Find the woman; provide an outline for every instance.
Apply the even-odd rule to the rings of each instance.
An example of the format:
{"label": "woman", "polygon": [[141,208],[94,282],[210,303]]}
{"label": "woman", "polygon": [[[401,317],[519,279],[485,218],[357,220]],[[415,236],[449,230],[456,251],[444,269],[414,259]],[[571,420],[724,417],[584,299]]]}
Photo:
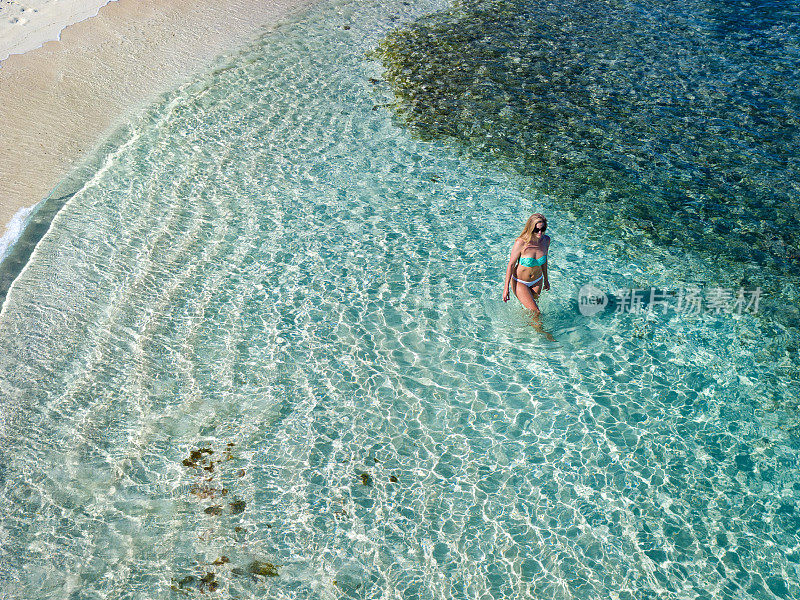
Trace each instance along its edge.
{"label": "woman", "polygon": [[512,247],[506,274],[503,297],[503,301],[507,302],[509,298],[509,283],[515,295],[525,307],[533,311],[534,316],[538,316],[540,311],[536,301],[541,291],[550,289],[547,267],[547,255],[551,238],[544,233],[547,227],[547,219],[542,215],[536,212],[528,220],[524,229]]}

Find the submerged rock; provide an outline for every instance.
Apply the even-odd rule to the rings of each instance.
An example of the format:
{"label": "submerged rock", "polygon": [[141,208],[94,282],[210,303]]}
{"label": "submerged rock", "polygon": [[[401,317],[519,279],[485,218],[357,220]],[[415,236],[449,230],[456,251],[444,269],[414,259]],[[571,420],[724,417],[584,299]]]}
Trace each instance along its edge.
{"label": "submerged rock", "polygon": [[191,575],[184,577],[178,581],[177,585],[179,589],[185,589],[189,588],[196,587],[199,580],[197,577]]}
{"label": "submerged rock", "polygon": [[196,589],[201,592],[210,591],[212,592],[217,590],[219,585],[216,579],[216,575],[212,572],[208,572],[201,577],[190,575],[184,577],[177,582],[177,586],[173,586],[173,589],[182,590]]}
{"label": "submerged rock", "polygon": [[275,577],[279,575],[278,570],[278,566],[268,562],[255,560],[248,567],[248,572],[252,574],[268,577]]}
{"label": "submerged rock", "polygon": [[197,463],[203,459],[205,455],[211,455],[215,452],[209,448],[199,448],[199,449],[191,451],[189,458],[183,460],[182,464],[187,467],[196,467],[199,465]]}
{"label": "submerged rock", "polygon": [[213,572],[209,572],[201,578],[199,588],[202,591],[207,589],[209,591],[215,591],[218,587],[218,582],[216,581],[216,577]]}

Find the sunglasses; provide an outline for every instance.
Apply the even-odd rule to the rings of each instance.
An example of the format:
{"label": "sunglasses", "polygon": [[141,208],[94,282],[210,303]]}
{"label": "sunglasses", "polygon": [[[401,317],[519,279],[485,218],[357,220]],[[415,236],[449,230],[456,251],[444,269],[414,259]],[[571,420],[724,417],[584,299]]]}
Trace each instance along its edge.
{"label": "sunglasses", "polygon": [[546,230],[546,225],[541,227],[537,226],[532,230],[536,233],[543,232]]}

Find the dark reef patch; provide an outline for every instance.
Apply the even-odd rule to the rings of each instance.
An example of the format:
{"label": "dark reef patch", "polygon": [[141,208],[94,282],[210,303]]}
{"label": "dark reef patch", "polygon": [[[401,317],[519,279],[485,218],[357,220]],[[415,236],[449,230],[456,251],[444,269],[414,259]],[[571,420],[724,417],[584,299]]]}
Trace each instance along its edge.
{"label": "dark reef patch", "polygon": [[645,235],[658,244],[707,253],[792,275],[800,274],[800,235],[792,224],[800,221],[800,162],[795,151],[800,145],[800,50],[790,41],[798,35],[800,8],[788,3],[753,2],[743,11],[737,2],[659,0],[645,5],[624,0],[547,2],[539,0],[462,0],[449,9],[391,32],[375,51],[397,100],[393,107],[398,119],[423,139],[450,138],[460,141],[468,155],[491,160],[528,178],[538,190],[555,196],[561,207],[599,228],[612,227],[615,234],[633,243]]}

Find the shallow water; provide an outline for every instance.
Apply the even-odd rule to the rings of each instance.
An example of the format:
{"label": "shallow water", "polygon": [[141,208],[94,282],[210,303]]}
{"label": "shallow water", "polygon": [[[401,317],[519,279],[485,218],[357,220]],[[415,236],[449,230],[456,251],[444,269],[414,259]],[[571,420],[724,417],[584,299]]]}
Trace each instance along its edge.
{"label": "shallow water", "polygon": [[[674,288],[689,267],[695,280],[714,284],[721,267],[700,253],[676,261],[656,244],[644,242],[623,261],[609,261],[594,231],[551,197],[532,194],[525,180],[471,159],[450,141],[423,142],[393,123],[379,63],[366,55],[393,26],[438,8],[435,4],[340,2],[320,6],[168,97],[118,135],[83,187],[69,196],[9,292],[0,315],[0,390],[3,400],[1,591],[9,598],[314,597],[391,598],[787,598],[797,596],[800,553],[797,333],[777,320],[781,299],[766,294],[758,314],[579,314],[576,296],[579,286]],[[555,342],[534,331],[516,304],[500,301],[507,250],[526,216],[536,208],[550,217],[552,291],[543,298],[544,326]]]}
{"label": "shallow water", "polygon": [[645,5],[628,0],[547,2],[539,0],[462,0],[453,11],[441,12],[392,33],[381,45],[380,58],[387,67],[387,78],[401,100],[397,107],[401,120],[427,139],[446,135],[463,143],[465,151],[528,176],[534,189],[558,196],[560,206],[634,244],[643,237],[679,252],[700,252],[750,266],[752,278],[763,268],[796,278],[800,272],[800,240],[792,224],[800,220],[800,173],[796,149],[800,143],[800,9],[796,3],[768,0],[753,1],[656,0]]}

